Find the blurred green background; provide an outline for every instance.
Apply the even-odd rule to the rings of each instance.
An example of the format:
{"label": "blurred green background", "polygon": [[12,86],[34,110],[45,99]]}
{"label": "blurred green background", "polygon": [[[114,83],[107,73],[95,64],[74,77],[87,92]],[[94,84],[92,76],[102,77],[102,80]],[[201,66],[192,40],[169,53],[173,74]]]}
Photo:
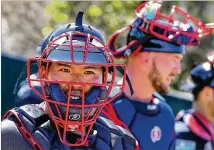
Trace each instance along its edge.
{"label": "blurred green background", "polygon": [[[131,20],[135,17],[135,8],[143,1],[49,1],[2,1],[2,52],[15,58],[22,56],[24,59],[35,56],[36,52],[35,50],[41,40],[55,28],[61,24],[72,22],[74,22],[76,16],[79,10],[84,11],[84,23],[91,25],[101,30],[106,39],[117,30],[130,24]],[[214,50],[214,33],[202,39],[200,45],[195,47],[186,47],[186,54],[182,62],[183,71],[174,81],[171,87],[177,90],[182,89],[179,87],[185,87],[186,83],[186,79],[194,62],[201,62],[205,60],[205,55],[209,52]],[[196,17],[200,20],[207,23],[214,22],[214,1],[164,1],[161,11],[167,13],[172,9],[172,5],[176,5],[189,12],[191,15]],[[9,71],[11,71],[15,68],[17,69],[17,73],[21,71],[22,67],[16,64],[6,62],[2,58],[2,82],[2,102],[9,101],[6,96],[7,94],[9,97],[13,90],[13,85],[11,84],[7,91],[3,90],[7,85],[9,81],[14,81],[19,75]],[[184,97],[183,94],[179,94],[181,99]]]}

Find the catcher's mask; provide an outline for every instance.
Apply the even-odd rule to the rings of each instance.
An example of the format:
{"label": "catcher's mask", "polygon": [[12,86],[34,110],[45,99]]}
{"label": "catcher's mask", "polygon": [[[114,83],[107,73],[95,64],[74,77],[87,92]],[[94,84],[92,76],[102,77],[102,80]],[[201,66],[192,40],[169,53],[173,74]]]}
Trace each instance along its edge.
{"label": "catcher's mask", "polygon": [[[132,24],[117,31],[111,35],[108,41],[108,45],[110,50],[111,50],[115,57],[120,58],[126,58],[129,56],[133,56],[142,51],[160,52],[175,53],[184,53],[184,45],[198,45],[202,36],[209,35],[212,31],[214,27],[214,23],[205,24],[192,16],[186,12],[185,12],[176,6],[172,6],[171,12],[167,15],[162,13],[161,12],[162,1],[149,1],[144,3],[143,3],[137,7],[135,11],[137,16]],[[116,40],[123,35],[121,34],[128,30],[128,35],[126,35],[127,41],[126,45],[117,48]]]}
{"label": "catcher's mask", "polygon": [[[108,49],[101,33],[93,27],[83,24],[82,21],[83,12],[79,12],[75,24],[70,24],[64,25],[51,33],[44,41],[42,46],[45,48],[41,50],[39,57],[27,59],[27,76],[29,85],[35,93],[45,101],[47,108],[46,109],[55,125],[60,139],[63,144],[70,146],[82,146],[87,144],[88,136],[94,134],[92,128],[97,118],[105,105],[110,102],[122,93],[126,76],[125,72],[120,72],[119,76],[115,76],[119,73],[117,69],[122,67],[125,71],[125,65],[116,65],[114,62],[113,57]],[[92,69],[97,68],[101,70],[101,81],[97,82],[84,79],[89,73],[78,74],[69,69],[74,68],[78,68],[88,68]],[[58,66],[62,66],[65,68],[64,73],[69,76],[72,76],[71,80],[62,78],[50,78],[50,72],[52,65]],[[38,79],[31,78],[31,65],[36,62],[38,65]],[[37,84],[35,83],[41,84],[42,92],[37,91],[32,84]],[[117,88],[117,93],[112,93],[112,88]],[[55,75],[62,70],[56,70]],[[89,75],[94,75],[90,71]],[[118,83],[118,79],[123,82]]]}

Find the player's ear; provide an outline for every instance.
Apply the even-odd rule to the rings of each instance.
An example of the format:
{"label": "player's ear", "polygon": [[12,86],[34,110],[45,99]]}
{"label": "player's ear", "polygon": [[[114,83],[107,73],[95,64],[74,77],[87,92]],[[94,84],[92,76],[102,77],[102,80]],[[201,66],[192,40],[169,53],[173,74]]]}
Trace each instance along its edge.
{"label": "player's ear", "polygon": [[152,60],[151,57],[151,53],[149,52],[143,52],[141,53],[140,54],[140,63],[144,65],[145,66],[149,66],[150,65],[152,61],[150,60]]}
{"label": "player's ear", "polygon": [[102,82],[104,83],[108,82],[106,81],[108,77],[108,72],[106,68],[104,67],[102,67]]}
{"label": "player's ear", "polygon": [[210,87],[206,86],[200,91],[204,93],[201,94],[205,97],[207,97],[203,99],[205,99],[211,96],[212,92],[212,89]]}
{"label": "player's ear", "polygon": [[39,73],[41,78],[43,78],[47,77],[48,73],[47,75],[46,67],[42,65],[39,69]]}
{"label": "player's ear", "polygon": [[206,88],[206,95],[210,97],[213,96],[213,90],[214,92],[213,88],[212,88],[208,86],[204,87]]}
{"label": "player's ear", "polygon": [[40,66],[39,69],[40,77],[43,78],[47,78],[48,77],[48,73],[50,72],[52,64],[54,63],[50,62],[49,63],[45,63]]}

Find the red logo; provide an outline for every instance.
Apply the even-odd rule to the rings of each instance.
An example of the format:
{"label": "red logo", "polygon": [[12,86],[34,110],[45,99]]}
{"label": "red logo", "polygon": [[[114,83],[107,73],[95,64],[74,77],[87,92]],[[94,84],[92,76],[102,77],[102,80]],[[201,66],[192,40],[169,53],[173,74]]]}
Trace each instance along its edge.
{"label": "red logo", "polygon": [[160,140],[161,138],[161,130],[158,126],[154,126],[154,127],[151,131],[151,139],[154,144],[155,142]]}

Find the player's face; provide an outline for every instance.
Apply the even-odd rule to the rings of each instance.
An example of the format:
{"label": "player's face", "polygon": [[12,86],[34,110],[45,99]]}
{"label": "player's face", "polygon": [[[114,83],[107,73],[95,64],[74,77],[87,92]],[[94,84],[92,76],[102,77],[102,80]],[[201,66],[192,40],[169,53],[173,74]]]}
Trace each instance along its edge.
{"label": "player's face", "polygon": [[203,102],[206,106],[208,109],[209,111],[210,109],[211,113],[213,116],[214,118],[214,88],[207,86],[206,87],[206,91],[202,91],[204,92],[203,95],[203,99],[202,97]]}
{"label": "player's face", "polygon": [[[52,80],[57,80],[70,82],[69,81],[75,82],[86,83],[97,83],[101,84],[103,80],[102,77],[103,72],[101,67],[79,66],[81,65],[70,65],[66,64],[52,63],[49,69],[48,78]],[[80,97],[81,97],[82,93],[83,90],[85,95],[92,87],[93,86],[88,85],[82,86],[81,84],[77,85],[72,85],[71,96]],[[66,96],[68,96],[68,88],[69,90],[68,84],[60,84],[61,89],[62,89]]]}
{"label": "player's face", "polygon": [[153,59],[152,68],[149,74],[149,78],[156,91],[160,93],[167,93],[172,80],[173,80],[174,77],[181,72],[181,61],[183,57],[183,55],[181,54],[161,53],[155,53],[155,55]]}

